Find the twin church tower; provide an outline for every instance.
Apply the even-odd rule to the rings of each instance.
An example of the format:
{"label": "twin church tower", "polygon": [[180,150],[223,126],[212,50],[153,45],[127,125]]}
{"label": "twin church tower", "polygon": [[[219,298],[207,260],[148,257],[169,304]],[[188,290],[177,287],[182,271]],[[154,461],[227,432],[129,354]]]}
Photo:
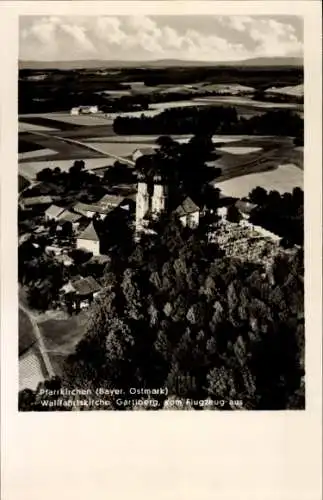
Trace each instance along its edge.
{"label": "twin church tower", "polygon": [[155,174],[153,178],[153,189],[151,193],[147,181],[144,175],[140,174],[138,176],[137,194],[136,197],[136,219],[135,223],[136,231],[140,232],[146,226],[145,222],[151,219],[157,219],[160,215],[160,214],[166,210],[167,200],[167,188],[164,183],[161,176],[159,174]]}

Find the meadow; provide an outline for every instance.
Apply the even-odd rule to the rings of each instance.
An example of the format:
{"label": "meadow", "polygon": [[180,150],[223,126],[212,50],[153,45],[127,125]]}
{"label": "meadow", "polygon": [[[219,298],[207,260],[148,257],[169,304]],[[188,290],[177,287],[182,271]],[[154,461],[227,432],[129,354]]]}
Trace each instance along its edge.
{"label": "meadow", "polygon": [[238,176],[228,180],[215,182],[216,186],[220,189],[225,196],[240,198],[247,197],[251,190],[258,186],[262,187],[269,191],[271,190],[275,190],[282,194],[286,192],[292,192],[295,186],[303,189],[303,172],[295,165],[291,164],[279,165],[276,169],[263,172],[253,173],[246,175]]}

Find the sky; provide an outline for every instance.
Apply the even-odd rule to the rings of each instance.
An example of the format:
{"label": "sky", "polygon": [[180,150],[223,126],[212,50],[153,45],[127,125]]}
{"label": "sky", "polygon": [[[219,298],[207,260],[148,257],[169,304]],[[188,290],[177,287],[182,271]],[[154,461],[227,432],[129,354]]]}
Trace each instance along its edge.
{"label": "sky", "polygon": [[142,61],[165,59],[178,59],[196,61],[225,61],[240,60],[257,57],[265,57],[286,56],[290,57],[303,55],[303,33],[302,18],[294,16],[186,16],[181,16],[63,16],[21,16],[19,26],[19,60],[55,61],[88,59]]}

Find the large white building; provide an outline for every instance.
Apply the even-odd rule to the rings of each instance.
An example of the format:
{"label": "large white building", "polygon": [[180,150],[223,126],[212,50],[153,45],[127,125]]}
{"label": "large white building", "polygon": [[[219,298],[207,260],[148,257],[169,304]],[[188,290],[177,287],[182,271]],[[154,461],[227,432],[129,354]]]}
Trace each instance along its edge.
{"label": "large white building", "polygon": [[76,249],[84,249],[93,253],[94,256],[100,256],[100,239],[94,227],[93,222],[91,222],[86,228],[78,237],[76,240]]}
{"label": "large white building", "polygon": [[70,112],[71,115],[88,114],[93,114],[98,113],[99,109],[98,110],[98,106],[80,106],[76,107],[73,107]]}

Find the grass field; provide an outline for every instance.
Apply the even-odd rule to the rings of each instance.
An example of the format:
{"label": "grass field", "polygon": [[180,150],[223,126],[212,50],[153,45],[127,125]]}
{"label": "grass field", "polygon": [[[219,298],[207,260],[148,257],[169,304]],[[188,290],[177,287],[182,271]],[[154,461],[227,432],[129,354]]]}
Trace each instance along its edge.
{"label": "grass field", "polygon": [[55,374],[59,376],[62,372],[62,368],[65,358],[74,351],[75,347],[84,335],[86,331],[87,317],[85,312],[82,312],[76,316],[72,316],[67,319],[51,319],[39,323],[39,326],[47,352],[54,370]]}
{"label": "grass field", "polygon": [[[287,142],[281,144],[277,141],[273,140],[270,147],[268,142],[264,141],[262,150],[255,152],[250,152],[243,154],[234,154],[222,151],[218,147],[217,152],[222,155],[213,161],[208,162],[209,168],[221,168],[221,176],[214,182],[225,181],[230,179],[260,172],[276,169],[281,165],[293,164],[301,170],[303,169],[303,155],[301,151],[296,151],[292,144]],[[230,143],[228,148],[246,146],[246,141]],[[257,143],[261,148],[261,140]]]}
{"label": "grass field", "polygon": [[193,100],[198,103],[216,104],[220,105],[241,106],[246,106],[254,108],[269,109],[289,109],[302,110],[302,104],[292,103],[279,103],[260,101],[253,100],[247,97],[218,96],[211,96],[209,97],[197,98]]}
{"label": "grass field", "polygon": [[[84,142],[111,143],[133,143],[148,144],[150,145],[156,143],[156,140],[161,136],[155,135],[116,135],[112,136],[107,136],[89,137],[86,139],[84,139]],[[191,135],[184,134],[182,135],[170,135],[175,141],[188,140],[193,136]]]}
{"label": "grass field", "polygon": [[41,125],[19,121],[18,127],[18,131],[20,132],[37,131],[44,132],[58,130],[58,129],[53,127]]}
{"label": "grass field", "polygon": [[86,312],[82,312],[77,315],[74,315],[65,319],[51,319],[38,323],[47,350],[50,351],[60,352],[62,354],[68,354],[73,351],[75,346],[79,341],[85,332],[87,320]]}
{"label": "grass field", "polygon": [[27,152],[36,151],[42,149],[42,147],[32,142],[30,142],[23,140],[24,133],[19,133],[18,140],[18,153],[23,153]]}
{"label": "grass field", "polygon": [[224,147],[221,147],[217,150],[225,153],[229,153],[237,155],[242,155],[261,151],[263,149],[258,147],[238,146],[228,146]]}
{"label": "grass field", "polygon": [[29,347],[35,343],[36,339],[34,336],[32,324],[28,316],[25,311],[19,308],[19,356],[26,352]]}
{"label": "grass field", "polygon": [[122,157],[127,157],[133,153],[137,149],[150,148],[154,147],[154,143],[123,143],[105,142],[107,143],[99,142],[88,142],[87,140],[87,144],[92,145],[90,146],[98,147],[106,152],[106,153]]}
{"label": "grass field", "polygon": [[[46,137],[31,133],[22,135],[25,143],[28,142],[43,149],[53,150],[56,153],[48,154],[45,156],[40,156],[37,160],[37,155],[33,156],[33,161],[45,161],[50,160],[54,161],[63,160],[83,159],[89,155],[89,152],[84,148],[75,144],[67,143],[59,140],[54,137],[48,136]],[[98,152],[91,151],[90,155],[93,158],[101,158],[104,156]],[[21,157],[20,162],[21,163],[30,161],[30,157],[26,158]]]}
{"label": "grass field", "polygon": [[227,196],[241,198],[247,196],[251,190],[258,186],[260,186],[268,190],[276,190],[281,193],[292,192],[294,187],[298,187],[303,188],[303,173],[296,165],[290,164],[286,165],[280,166],[274,170],[246,175],[236,177],[228,180],[215,182],[215,185]]}
{"label": "grass field", "polygon": [[79,126],[75,124],[65,122],[64,120],[59,119],[59,113],[46,113],[42,114],[19,115],[19,123],[23,126],[29,127],[29,131],[33,130],[37,131],[37,126],[40,132],[40,128],[47,132],[58,130],[62,131],[65,130],[72,130],[78,128]]}
{"label": "grass field", "polygon": [[23,160],[27,160],[31,159],[35,160],[39,158],[40,160],[44,157],[52,156],[57,154],[57,151],[52,149],[38,149],[40,150],[29,151],[21,153],[19,153],[19,161]]}

